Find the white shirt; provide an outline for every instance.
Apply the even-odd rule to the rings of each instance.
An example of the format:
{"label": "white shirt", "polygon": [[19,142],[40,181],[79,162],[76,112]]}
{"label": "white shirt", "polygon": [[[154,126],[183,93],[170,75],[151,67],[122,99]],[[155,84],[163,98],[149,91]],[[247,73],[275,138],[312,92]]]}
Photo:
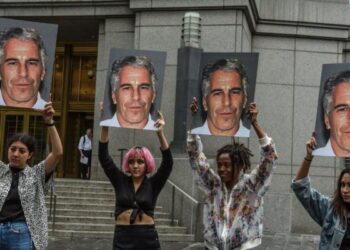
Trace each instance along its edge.
{"label": "white shirt", "polygon": [[[100,126],[118,127],[121,127],[116,115],[115,113],[114,116],[112,118],[105,120],[104,120],[100,122]],[[155,121],[153,121],[151,115],[149,115],[147,124],[145,126],[143,129],[150,130],[156,130],[156,129],[155,125],[154,127]]]}
{"label": "white shirt", "polygon": [[[47,102],[41,98],[40,92],[38,92],[37,99],[36,103],[31,107],[34,109],[43,109],[45,105]],[[2,98],[1,88],[0,91],[0,106],[8,106],[4,101],[3,96]]]}
{"label": "white shirt", "polygon": [[[207,119],[204,124],[200,127],[198,127],[194,129],[192,129],[191,134],[197,134],[212,135],[209,129]],[[249,137],[250,133],[250,130],[243,126],[243,124],[241,120],[240,121],[239,126],[239,130],[233,135],[231,136],[242,137]]]}
{"label": "white shirt", "polygon": [[[85,135],[81,137],[79,141],[78,149],[87,151],[92,149],[92,143],[90,139],[87,135]],[[84,140],[84,136],[85,138],[85,143]]]}
{"label": "white shirt", "polygon": [[314,150],[312,154],[314,155],[321,156],[336,156],[331,145],[330,138],[327,143],[324,147],[319,148],[315,150]]}

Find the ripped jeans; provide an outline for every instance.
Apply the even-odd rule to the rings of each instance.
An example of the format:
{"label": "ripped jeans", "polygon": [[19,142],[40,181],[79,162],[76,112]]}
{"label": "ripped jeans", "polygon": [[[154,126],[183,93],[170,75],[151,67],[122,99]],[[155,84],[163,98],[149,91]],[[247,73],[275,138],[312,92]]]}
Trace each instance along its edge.
{"label": "ripped jeans", "polygon": [[35,250],[34,244],[33,244],[29,230],[26,223],[24,222],[7,222],[5,223],[0,223],[0,250]]}

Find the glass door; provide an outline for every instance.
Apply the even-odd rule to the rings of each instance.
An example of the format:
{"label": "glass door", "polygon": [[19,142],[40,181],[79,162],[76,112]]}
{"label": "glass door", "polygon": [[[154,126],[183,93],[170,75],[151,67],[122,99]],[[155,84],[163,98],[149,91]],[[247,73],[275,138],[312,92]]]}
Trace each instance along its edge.
{"label": "glass door", "polygon": [[25,113],[18,111],[5,111],[1,112],[0,119],[1,125],[0,134],[2,139],[0,144],[4,146],[3,147],[0,153],[4,162],[8,162],[7,151],[7,143],[10,138],[14,135],[18,133],[25,133],[30,135],[34,137],[36,142],[35,154],[30,164],[35,164],[46,158],[46,156],[49,152],[48,145],[47,131],[42,119],[41,114],[29,113]]}

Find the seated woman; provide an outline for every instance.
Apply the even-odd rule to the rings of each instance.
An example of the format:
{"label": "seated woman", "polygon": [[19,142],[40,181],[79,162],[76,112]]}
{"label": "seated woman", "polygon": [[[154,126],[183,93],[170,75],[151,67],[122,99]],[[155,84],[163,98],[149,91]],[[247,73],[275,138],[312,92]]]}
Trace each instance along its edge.
{"label": "seated woman", "polygon": [[312,136],[310,140],[306,142],[306,154],[296,174],[291,186],[298,199],[314,221],[322,227],[320,238],[319,249],[331,250],[344,249],[350,249],[350,169],[347,168],[342,170],[337,181],[337,186],[332,198],[326,196],[319,192],[311,186],[310,179],[308,176],[309,171],[313,157],[311,152],[315,149],[316,143],[316,139]]}
{"label": "seated woman", "polygon": [[206,196],[206,204],[204,212],[204,237],[206,249],[215,250],[250,249],[261,244],[263,224],[263,197],[267,190],[270,184],[275,161],[277,157],[274,144],[272,140],[263,130],[260,126],[257,120],[258,111],[254,102],[249,105],[249,116],[252,125],[259,139],[261,149],[260,153],[261,157],[259,165],[249,173],[251,152],[244,144],[236,142],[224,146],[217,151],[216,159],[217,167],[217,173],[211,168],[203,152],[203,147],[199,136],[189,135],[187,144],[191,167],[198,181],[199,186],[204,192]]}
{"label": "seated woman", "polygon": [[61,142],[53,120],[54,110],[50,101],[45,106],[42,112],[44,121],[47,127],[52,146],[52,152],[40,163],[31,167],[28,166],[28,161],[33,157],[35,149],[35,142],[33,137],[25,134],[17,134],[10,138],[7,148],[9,164],[5,164],[0,160],[0,249],[7,249],[26,250],[34,249],[41,250],[46,249],[48,238],[47,212],[45,204],[45,192],[49,190],[51,182],[52,175],[62,155],[63,151]]}
{"label": "seated woman", "polygon": [[[158,195],[165,184],[171,172],[173,163],[171,152],[163,131],[165,123],[162,114],[159,113],[160,117],[155,123],[157,130],[156,132],[160,143],[160,147],[162,154],[162,161],[160,166],[155,174],[155,164],[153,156],[147,148],[136,146],[130,149],[125,156],[123,161],[122,172],[117,168],[110,156],[108,152],[108,127],[102,127],[99,146],[99,160],[107,176],[114,187],[116,196],[115,221],[116,223],[113,244],[113,249],[123,250],[134,249],[144,249],[151,250],[160,249],[160,245],[155,227],[154,216],[154,211]],[[154,173],[151,177],[147,175]]]}

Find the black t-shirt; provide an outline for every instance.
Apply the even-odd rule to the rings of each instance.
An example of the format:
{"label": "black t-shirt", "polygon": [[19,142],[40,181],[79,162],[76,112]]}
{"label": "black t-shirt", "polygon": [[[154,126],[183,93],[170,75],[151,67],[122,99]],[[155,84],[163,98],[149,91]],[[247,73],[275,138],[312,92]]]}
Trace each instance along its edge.
{"label": "black t-shirt", "polygon": [[7,197],[0,212],[0,223],[7,222],[7,221],[16,222],[25,222],[25,218],[18,191],[18,189],[19,177],[20,173],[23,169],[14,168],[10,167],[10,168],[12,175],[12,180],[10,189]]}
{"label": "black t-shirt", "polygon": [[162,161],[160,166],[156,173],[150,177],[145,176],[141,184],[136,193],[135,192],[133,182],[131,177],[125,174],[117,168],[109,154],[108,149],[108,143],[103,143],[99,142],[99,160],[107,176],[114,187],[116,195],[116,199],[115,218],[116,218],[124,211],[130,209],[134,209],[130,218],[130,223],[133,223],[137,215],[142,216],[142,213],[145,213],[153,218],[155,205],[159,194],[171,172],[173,163],[173,161],[170,149],[162,151]]}

